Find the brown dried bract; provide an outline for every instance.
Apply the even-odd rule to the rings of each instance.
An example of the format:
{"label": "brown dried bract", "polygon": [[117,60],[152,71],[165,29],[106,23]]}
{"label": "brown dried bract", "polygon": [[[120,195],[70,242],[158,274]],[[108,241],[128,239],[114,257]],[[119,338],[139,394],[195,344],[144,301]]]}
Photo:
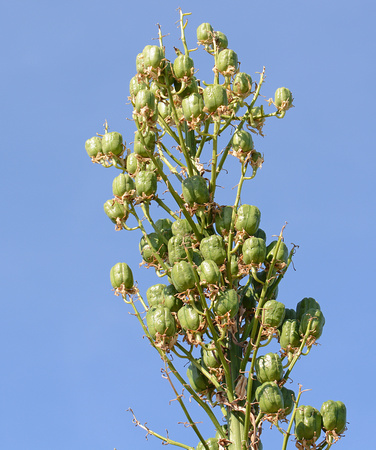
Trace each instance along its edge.
{"label": "brown dried bract", "polygon": [[135,189],[134,189],[127,192],[121,197],[115,195],[114,198],[115,201],[120,204],[124,204],[122,205],[129,203],[134,199],[136,191]]}
{"label": "brown dried bract", "polygon": [[122,285],[115,289],[113,289],[114,291],[114,295],[118,296],[121,295],[124,297],[128,296],[133,297],[131,296],[136,295],[139,293],[139,289],[135,286],[131,287],[133,288],[127,289],[125,287],[123,283]]}
{"label": "brown dried bract", "polygon": [[300,450],[315,450],[319,447],[318,444],[315,443],[316,440],[314,439],[310,440],[302,439],[303,440],[296,441],[295,446]]}
{"label": "brown dried bract", "polygon": [[[125,158],[121,158],[121,156],[117,156],[109,152],[108,154],[98,153],[95,157],[91,157],[91,159],[93,163],[100,164],[106,167],[110,167],[112,165],[116,162],[119,162],[124,168],[125,166]],[[125,150],[125,146],[123,145],[123,146]]]}
{"label": "brown dried bract", "polygon": [[118,217],[116,218],[115,231],[119,231],[123,229],[123,222],[121,218]]}
{"label": "brown dried bract", "polygon": [[158,197],[156,194],[152,194],[148,196],[144,193],[140,196],[135,197],[135,199],[134,204],[136,205],[140,204],[144,202],[149,202],[152,200],[153,200]]}
{"label": "brown dried bract", "polygon": [[178,333],[173,336],[168,336],[164,334],[163,335],[157,332],[154,341],[154,345],[162,350],[167,353],[171,352],[170,351],[174,346],[177,341],[178,337]]}
{"label": "brown dried bract", "polygon": [[247,397],[247,388],[248,380],[243,374],[239,375],[235,382],[236,383],[235,388],[235,392],[238,401],[245,400]]}
{"label": "brown dried bract", "polygon": [[144,259],[139,265],[140,267],[144,266],[148,269],[152,267],[157,271],[159,272],[163,270],[162,266],[155,260],[151,262],[146,262]]}

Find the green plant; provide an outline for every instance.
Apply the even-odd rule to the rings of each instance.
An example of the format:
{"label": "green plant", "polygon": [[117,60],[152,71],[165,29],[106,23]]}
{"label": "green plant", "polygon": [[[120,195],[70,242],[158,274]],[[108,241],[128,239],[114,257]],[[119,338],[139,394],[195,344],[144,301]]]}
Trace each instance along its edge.
{"label": "green plant", "polygon": [[[104,134],[88,139],[84,147],[94,163],[121,170],[113,183],[114,198],[105,202],[105,212],[120,230],[141,232],[140,251],[144,264],[166,282],[155,284],[147,289],[145,302],[127,263],[118,263],[111,270],[111,282],[116,295],[121,295],[137,317],[145,334],[164,362],[166,376],[187,419],[198,439],[197,449],[257,450],[262,448],[260,437],[263,425],[267,420],[283,434],[282,450],[286,450],[294,422],[298,448],[329,449],[346,427],[346,408],[341,402],[326,402],[322,407],[323,424],[319,412],[310,406],[298,406],[303,391],[300,386],[298,395],[284,386],[299,358],[308,354],[323,331],[325,319],[318,303],[310,297],[298,302],[296,312],[277,300],[279,285],[291,264],[296,246],[288,249],[283,239],[283,226],[278,238],[266,244],[266,233],[260,228],[261,212],[257,206],[240,202],[244,184],[255,177],[265,158],[255,148],[254,139],[261,135],[266,120],[272,117],[282,119],[293,104],[292,93],[286,88],[279,88],[267,104],[275,109],[267,113],[260,102],[265,73],[264,68],[257,83],[250,75],[239,71],[238,55],[228,47],[228,38],[206,22],[197,28],[197,39],[213,62],[214,79],[211,84],[195,78],[196,68],[186,41],[187,14],[180,12],[182,50],[176,49],[174,62],[166,58],[162,34],[159,29],[159,46],[148,44],[136,58],[137,73],[131,80],[129,89],[135,127],[133,152],[123,143],[121,133],[109,132],[107,122]],[[233,205],[218,204],[217,185],[230,156],[239,162],[239,178]],[[216,436],[205,440],[191,416],[173,377],[204,410],[216,431]],[[163,436],[143,426],[134,417],[135,423],[166,443],[179,447],[194,450],[193,446]],[[263,348],[276,341],[280,343],[280,353],[263,353]],[[177,358],[190,363],[184,375],[174,366]],[[326,439],[317,442],[323,426]],[[160,207],[167,217],[156,217],[160,212]],[[221,419],[226,421],[226,427],[220,425]],[[224,146],[219,142],[226,138]]]}

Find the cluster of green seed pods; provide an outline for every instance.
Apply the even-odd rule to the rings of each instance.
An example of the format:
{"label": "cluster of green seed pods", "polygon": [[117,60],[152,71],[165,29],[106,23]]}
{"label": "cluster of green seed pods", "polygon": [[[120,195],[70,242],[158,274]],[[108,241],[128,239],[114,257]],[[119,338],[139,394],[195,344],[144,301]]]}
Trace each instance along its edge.
{"label": "cluster of green seed pods", "polygon": [[[292,369],[301,356],[308,353],[323,331],[325,319],[318,302],[309,296],[298,302],[295,309],[279,300],[279,286],[292,260],[295,247],[288,248],[281,232],[277,238],[269,239],[261,226],[261,211],[252,201],[241,197],[243,183],[254,178],[264,159],[255,146],[268,117],[282,118],[294,104],[290,90],[283,87],[276,90],[272,100],[256,105],[264,79],[264,70],[257,84],[249,73],[240,72],[240,56],[230,48],[225,34],[204,23],[197,28],[197,43],[212,57],[214,76],[212,84],[197,78],[197,68],[186,42],[184,16],[181,12],[182,50],[175,49],[176,56],[168,60],[159,30],[159,45],[146,45],[136,58],[136,73],[129,83],[129,97],[135,129],[129,147],[119,132],[110,132],[106,123],[105,133],[87,140],[84,147],[93,162],[121,170],[112,183],[112,197],[104,203],[104,212],[118,229],[138,233],[140,264],[154,270],[161,282],[150,285],[143,297],[128,262],[115,263],[110,272],[111,286],[131,305],[143,328],[145,334],[174,374],[171,355],[183,358],[189,363],[178,380],[196,401],[206,410],[217,430],[215,437],[204,440],[192,425],[200,441],[196,449],[232,450],[261,449],[260,431],[262,422],[294,421],[296,439],[306,445],[314,445],[322,430],[336,439],[346,427],[346,409],[341,402],[326,401],[319,412],[307,406],[298,406],[299,394],[286,387]],[[225,206],[219,201],[216,189],[229,155],[238,159],[240,172],[234,204]],[[212,406],[224,414],[227,424],[224,428],[210,415]],[[279,344],[279,352],[263,351],[271,342]],[[219,145],[219,139],[231,130],[224,145]],[[142,312],[137,307],[136,300],[142,304]],[[265,110],[272,104],[274,108],[270,113]],[[173,443],[166,437],[165,443]]]}

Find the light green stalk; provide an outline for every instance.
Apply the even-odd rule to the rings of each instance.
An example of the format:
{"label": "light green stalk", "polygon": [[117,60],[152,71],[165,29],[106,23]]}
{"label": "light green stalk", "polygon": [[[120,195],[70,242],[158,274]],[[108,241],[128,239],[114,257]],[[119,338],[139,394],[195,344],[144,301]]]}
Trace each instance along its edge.
{"label": "light green stalk", "polygon": [[222,386],[218,383],[218,381],[215,376],[211,375],[202,365],[198,363],[196,359],[182,346],[178,343],[174,345],[181,350],[189,361],[202,373],[209,379],[211,383],[215,386],[217,390],[221,392],[225,392],[225,391]]}
{"label": "light green stalk", "polygon": [[180,182],[182,182],[182,178],[178,173],[174,167],[173,169],[173,167],[164,156],[163,151],[167,153],[170,158],[181,168],[183,168],[184,167],[182,163],[166,148],[162,142],[158,143],[157,144],[158,148],[161,159],[164,161],[169,168],[172,173],[177,177]]}
{"label": "light green stalk", "polygon": [[[131,206],[130,211],[134,216],[139,226],[148,245],[152,248],[152,245],[147,233],[140,219],[137,214],[135,209],[134,206]],[[162,259],[157,252],[154,255],[159,264],[166,273],[169,273],[171,269],[169,265],[164,261]]]}
{"label": "light green stalk", "polygon": [[291,434],[291,431],[292,425],[294,421],[296,413],[302,393],[306,390],[302,391],[301,387],[303,386],[299,385],[299,390],[298,394],[290,420],[284,439],[283,443],[282,448],[281,450],[286,450],[288,444],[288,440]]}
{"label": "light green stalk", "polygon": [[216,187],[217,170],[218,146],[218,139],[219,125],[220,127],[219,121],[216,120],[214,123],[213,144],[212,155],[211,168],[211,172],[210,191],[212,202],[214,198]]}
{"label": "light green stalk", "polygon": [[150,215],[149,207],[149,203],[147,202],[140,204],[145,216],[154,230],[162,241],[164,242],[166,246],[168,245],[168,241],[166,238],[157,227],[152,219]]}
{"label": "light green stalk", "polygon": [[165,75],[165,81],[169,98],[170,105],[172,109],[172,115],[178,132],[179,140],[179,144],[185,159],[189,176],[193,176],[194,171],[191,158],[187,151],[181,127],[176,109],[173,99],[170,87],[171,87],[168,80],[167,75]]}
{"label": "light green stalk", "polygon": [[199,431],[196,425],[192,419],[182,399],[182,396],[178,394],[177,390],[173,384],[168,372],[167,363],[165,360],[165,374],[176,396],[176,398],[188,420],[189,425],[196,428],[195,431],[200,440],[200,441],[205,447],[206,448],[207,446],[205,442],[205,440]]}
{"label": "light green stalk", "polygon": [[157,197],[155,197],[154,200],[160,206],[170,215],[176,220],[179,218],[163,201]]}
{"label": "light green stalk", "polygon": [[[176,192],[168,178],[164,173],[162,169],[158,169],[158,173],[162,178],[168,188],[169,191],[180,208],[183,214],[188,221],[196,237],[200,242],[201,238],[201,234],[198,230],[196,225],[193,221],[189,213],[185,208],[183,200],[181,198]],[[152,161],[157,168],[158,166],[158,162],[153,154],[150,152],[149,156]],[[142,133],[140,133],[141,142],[144,144]],[[138,121],[136,121],[137,128],[140,130]]]}
{"label": "light green stalk", "polygon": [[[263,71],[260,75],[260,80],[254,95],[253,99],[246,112],[243,116],[241,120],[236,129],[236,131],[242,129],[242,128],[248,117],[251,113],[251,111],[259,95],[261,87],[263,83],[265,78],[264,73],[264,69]],[[220,161],[218,165],[217,172],[219,173],[222,169],[226,159],[228,155],[228,153],[231,148],[232,141],[232,137],[225,148],[224,152]]]}
{"label": "light green stalk", "polygon": [[[208,406],[197,394],[190,386],[180,375],[175,368],[171,360],[167,356],[163,350],[156,346],[135,305],[132,299],[131,304],[136,316],[138,319],[142,327],[145,334],[148,338],[151,344],[158,352],[162,359],[168,366],[171,371],[178,380],[187,390],[191,395],[194,400],[203,408],[217,429],[221,427],[218,421],[214,414]],[[204,446],[205,450],[210,450],[199,432],[194,422],[192,422],[192,428],[195,432]],[[152,434],[161,439],[166,441],[167,443],[166,438],[153,432],[149,434]],[[182,448],[186,448],[191,449],[188,445]],[[184,444],[180,444],[180,446],[184,446]]]}
{"label": "light green stalk", "polygon": [[285,380],[287,380],[294,366],[302,354],[305,345],[307,340],[310,335],[312,321],[312,317],[308,323],[307,329],[300,346],[299,349],[294,356],[283,378]]}
{"label": "light green stalk", "polygon": [[181,40],[183,44],[184,50],[186,56],[189,56],[189,52],[186,41],[185,34],[185,29],[188,23],[188,21],[187,19],[184,24],[184,18],[186,16],[188,16],[192,14],[190,13],[183,13],[181,9],[179,10],[180,16],[180,20],[181,36]]}

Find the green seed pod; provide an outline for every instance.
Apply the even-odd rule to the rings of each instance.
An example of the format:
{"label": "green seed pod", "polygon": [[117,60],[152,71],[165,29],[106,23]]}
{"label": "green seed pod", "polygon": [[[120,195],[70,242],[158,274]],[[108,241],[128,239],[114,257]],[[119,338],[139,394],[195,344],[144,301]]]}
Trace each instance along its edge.
{"label": "green seed pod", "polygon": [[178,235],[189,235],[193,233],[193,231],[187,219],[177,219],[172,225],[171,230],[173,235],[177,236]]}
{"label": "green seed pod", "polygon": [[228,41],[227,36],[223,33],[219,31],[215,31],[217,32],[214,32],[214,36],[217,48],[220,49],[226,49],[228,45]]}
{"label": "green seed pod", "polygon": [[177,80],[180,80],[184,78],[190,78],[193,76],[194,72],[194,63],[192,59],[190,57],[183,54],[180,54],[175,60],[173,64],[173,69],[174,75]]}
{"label": "green seed pod", "polygon": [[278,88],[275,93],[275,97],[274,102],[279,111],[285,111],[292,107],[292,105],[293,99],[292,94],[289,89],[282,87],[283,88]]}
{"label": "green seed pod", "polygon": [[246,73],[240,72],[236,74],[236,75],[233,82],[232,87],[234,94],[244,99],[250,95],[252,87],[252,80],[251,76]]}
{"label": "green seed pod", "polygon": [[223,206],[220,212],[215,218],[215,224],[217,232],[220,235],[227,235],[229,232],[231,224],[233,208],[232,206]]}
{"label": "green seed pod", "polygon": [[156,228],[160,231],[163,236],[168,240],[172,237],[172,229],[171,231],[172,226],[172,222],[170,219],[166,218],[161,218],[163,219],[158,219],[155,223]]}
{"label": "green seed pod", "polygon": [[309,309],[301,318],[300,326],[299,330],[301,334],[305,335],[308,327],[309,322],[311,322],[310,330],[309,335],[314,336],[317,340],[321,336],[325,323],[325,319],[323,314],[320,309]]}
{"label": "green seed pod", "polygon": [[197,29],[197,38],[198,44],[204,45],[202,44],[208,45],[212,42],[213,38],[213,27],[208,23],[202,23]]}
{"label": "green seed pod", "polygon": [[218,292],[216,300],[214,301],[213,310],[216,316],[223,316],[230,312],[230,318],[233,318],[237,314],[239,307],[239,300],[237,292],[233,289],[226,289],[228,290]]}
{"label": "green seed pod", "polygon": [[263,105],[259,106],[258,106],[251,109],[251,114],[248,119],[248,124],[254,127],[258,128],[262,128],[263,125],[265,121]]}
{"label": "green seed pod", "polygon": [[190,120],[198,118],[203,119],[204,115],[203,111],[204,105],[203,99],[201,95],[197,93],[193,93],[186,97],[182,101],[182,107],[184,116],[186,120]]}
{"label": "green seed pod", "polygon": [[205,106],[210,113],[214,113],[219,107],[228,105],[228,102],[226,90],[223,86],[219,85],[208,85],[203,92],[204,102]]}
{"label": "green seed pod", "polygon": [[157,176],[154,172],[146,171],[140,171],[137,175],[135,179],[136,190],[138,196],[144,195],[149,196],[155,194],[157,190]]}
{"label": "green seed pod", "polygon": [[279,355],[275,353],[268,353],[267,355],[261,356],[256,359],[255,367],[257,379],[262,383],[270,381],[280,381],[283,375],[283,370],[282,363],[281,359]]}
{"label": "green seed pod", "polygon": [[307,298],[303,298],[300,302],[299,301],[296,307],[296,316],[297,320],[301,320],[303,315],[309,310],[312,309],[321,309],[319,303],[314,299],[310,297],[305,297]]}
{"label": "green seed pod", "polygon": [[256,305],[256,301],[253,290],[252,288],[243,286],[239,289],[239,293],[241,301],[242,306],[249,312],[254,313],[254,312]]}
{"label": "green seed pod", "polygon": [[289,308],[285,308],[285,315],[283,323],[287,320],[295,320],[296,318],[296,313],[294,309]]}
{"label": "green seed pod", "polygon": [[[211,368],[217,368],[221,366],[221,362],[218,353],[216,349],[210,350],[207,349],[203,347],[201,347],[201,358],[202,362],[206,367]],[[209,344],[214,348],[214,343],[213,341]]]}
{"label": "green seed pod", "polygon": [[322,404],[320,411],[322,418],[323,426],[324,430],[329,431],[335,431],[337,434],[341,434],[345,430],[346,424],[346,407],[343,402],[338,401],[328,400]]}
{"label": "green seed pod", "polygon": [[275,253],[276,255],[276,263],[287,263],[289,254],[288,249],[285,243],[281,241],[280,240],[279,248],[277,254],[276,253],[277,249],[278,241],[273,241],[267,246],[266,253],[267,251],[266,257],[267,261],[271,262],[273,260]]}
{"label": "green seed pod", "polygon": [[[294,309],[286,308],[285,306],[285,315],[283,320],[281,324],[278,328],[280,335],[281,335],[283,324],[288,320],[297,320],[296,317],[296,313]],[[297,321],[298,323],[298,332],[299,330],[299,321]]]}
{"label": "green seed pod", "polygon": [[282,349],[298,348],[301,343],[301,339],[299,329],[299,322],[295,319],[284,320],[280,334],[280,344]]}
{"label": "green seed pod", "polygon": [[208,186],[204,178],[199,175],[194,175],[183,180],[182,185],[182,189],[184,200],[192,207],[194,203],[203,204],[208,203],[210,199]]}
{"label": "green seed pod", "polygon": [[283,396],[284,402],[285,416],[287,416],[292,412],[296,400],[294,391],[283,387],[281,389],[280,387]]}
{"label": "green seed pod", "polygon": [[201,317],[195,309],[190,305],[185,304],[179,309],[178,314],[178,319],[181,326],[184,330],[189,331],[196,331],[200,328],[202,321]]}
{"label": "green seed pod", "polygon": [[232,138],[232,148],[237,152],[241,151],[243,153],[248,153],[253,150],[254,146],[253,140],[251,134],[246,131],[242,129],[241,130],[237,130],[234,134]]}
{"label": "green seed pod", "polygon": [[307,406],[301,405],[296,409],[294,421],[295,421],[295,434],[298,440],[306,439],[307,440],[317,440],[320,436],[321,433],[322,419],[320,412],[311,406]]}
{"label": "green seed pod", "polygon": [[194,249],[192,255],[192,260],[193,264],[197,266],[198,267],[201,265],[204,260],[204,259],[200,251],[196,249]]}
{"label": "green seed pod", "polygon": [[202,239],[200,245],[200,250],[205,260],[210,260],[214,261],[218,265],[223,264],[226,258],[226,253],[223,238],[217,235],[213,235]]}
{"label": "green seed pod", "polygon": [[[153,160],[148,160],[146,163],[145,170],[148,171],[157,172],[161,172],[163,169],[163,162],[158,158],[160,157],[156,157],[156,165]],[[158,177],[158,174],[157,175]]]}
{"label": "green seed pod", "polygon": [[171,265],[182,260],[187,260],[186,248],[192,258],[193,249],[192,248],[192,242],[190,236],[184,235],[179,235],[177,236],[173,236],[169,239],[168,244],[168,249],[169,261]]}
{"label": "green seed pod", "polygon": [[259,264],[264,262],[266,255],[266,245],[264,239],[253,237],[246,239],[242,246],[243,260],[245,264]]}
{"label": "green seed pod", "polygon": [[155,69],[159,67],[160,67],[162,60],[164,57],[163,51],[160,47],[153,45],[148,45],[146,46],[145,46],[142,53],[143,57],[144,65],[145,68],[151,68]]}
{"label": "green seed pod", "polygon": [[252,236],[256,233],[259,227],[261,216],[261,212],[256,206],[243,204],[238,210],[237,213],[237,217],[235,222],[235,226],[236,230],[240,231],[244,231]]}
{"label": "green seed pod", "polygon": [[172,312],[178,312],[183,305],[183,301],[176,296],[177,292],[177,291],[173,285],[169,285],[164,288],[162,296],[162,304],[166,307]]}
{"label": "green seed pod", "polygon": [[158,102],[158,111],[161,117],[164,119],[171,117],[172,113],[172,109],[169,103],[165,102]]}
{"label": "green seed pod", "polygon": [[159,96],[158,92],[160,92],[160,89],[158,83],[154,80],[153,80],[150,85],[150,91],[153,93],[157,100],[158,100]]}
{"label": "green seed pod", "polygon": [[123,284],[125,289],[130,289],[133,287],[134,283],[132,271],[129,266],[125,263],[117,263],[111,269],[110,276],[111,283],[114,289],[121,287]]}
{"label": "green seed pod", "polygon": [[260,164],[262,164],[264,160],[262,154],[259,152],[254,151],[251,155],[251,164],[254,166],[260,167]]}
{"label": "green seed pod", "polygon": [[268,300],[264,305],[262,315],[262,322],[264,326],[273,327],[279,327],[282,323],[284,318],[285,312],[285,305],[282,303],[275,300]]}
{"label": "green seed pod", "polygon": [[149,90],[143,89],[138,92],[135,99],[135,110],[139,113],[142,109],[146,108],[154,114],[154,113],[156,109],[156,102],[154,94]]}
{"label": "green seed pod", "polygon": [[109,132],[104,135],[102,139],[102,150],[104,154],[108,154],[111,153],[114,155],[119,156],[124,151],[124,147],[122,143],[123,139],[121,134],[117,132]]}
{"label": "green seed pod", "polygon": [[263,239],[265,242],[266,240],[266,235],[265,231],[260,228],[259,228],[255,234],[254,235],[255,237]]}
{"label": "green seed pod", "polygon": [[233,255],[231,255],[230,260],[230,268],[231,274],[233,279],[242,277],[241,276],[241,274],[239,274],[239,261],[237,256]]}
{"label": "green seed pod", "polygon": [[[273,271],[270,278],[265,298],[268,299],[276,299],[278,295],[278,286],[275,286],[276,279],[272,277],[275,277],[276,273],[277,272]],[[258,283],[253,277],[251,279],[252,285],[254,288],[255,295],[259,297],[261,294],[263,288],[263,284]],[[257,272],[257,278],[261,281],[265,283],[267,279],[267,275],[268,271],[266,270],[262,270],[264,271]]]}
{"label": "green seed pod", "polygon": [[272,382],[266,382],[259,386],[256,390],[256,398],[259,403],[259,407],[261,412],[269,414],[275,413],[284,408],[284,402],[282,393],[280,389],[276,383]]}
{"label": "green seed pod", "polygon": [[121,174],[114,178],[112,186],[112,188],[114,196],[121,197],[135,189],[135,183],[133,179],[127,174],[121,173]]}
{"label": "green seed pod", "polygon": [[[205,441],[205,442],[209,450],[219,450],[220,446],[219,448],[218,439],[216,438],[210,438],[206,440]],[[197,450],[205,450],[205,448],[201,441],[197,446],[196,449]],[[223,448],[222,446],[221,448]]]}
{"label": "green seed pod", "polygon": [[176,331],[175,320],[169,309],[160,305],[149,308],[147,312],[146,317],[147,327],[152,338],[155,339],[158,333],[162,335],[170,336],[170,337],[174,335]]}
{"label": "green seed pod", "polygon": [[139,53],[136,58],[136,67],[137,73],[143,75],[145,70],[144,61],[143,53]]}
{"label": "green seed pod", "polygon": [[150,245],[144,236],[140,239],[139,250],[144,260],[149,263],[155,261],[155,255],[157,254],[163,259],[167,252],[167,248],[161,239],[158,234],[153,232],[147,235],[150,242]]}
{"label": "green seed pod", "polygon": [[237,72],[238,68],[238,57],[235,51],[226,48],[219,53],[217,58],[216,65],[217,69],[221,74],[233,76]]}
{"label": "green seed pod", "polygon": [[128,173],[132,175],[137,172],[138,168],[138,162],[137,158],[134,153],[131,153],[127,156],[126,161],[126,169]]}
{"label": "green seed pod", "polygon": [[186,261],[180,261],[173,266],[171,272],[171,279],[173,284],[179,293],[195,287],[195,276],[193,267]]}
{"label": "green seed pod", "polygon": [[150,307],[160,305],[162,304],[163,295],[163,291],[166,287],[166,285],[164,284],[158,284],[150,286],[147,290],[146,293],[147,300]]}
{"label": "green seed pod", "polygon": [[157,79],[158,83],[162,84],[163,85],[169,85],[169,86],[173,85],[174,79],[172,71],[172,66],[171,62],[165,59],[164,60],[161,65],[161,74]]}
{"label": "green seed pod", "polygon": [[86,141],[85,144],[85,149],[90,157],[95,157],[100,153],[102,153],[102,139],[98,136],[94,136]]}
{"label": "green seed pod", "polygon": [[[193,389],[197,392],[202,392],[204,391],[209,387],[210,383],[209,379],[204,375],[202,373],[195,365],[191,363],[188,367],[187,372],[187,376],[190,384],[192,388]],[[201,359],[197,360],[198,364],[201,364]]]}
{"label": "green seed pod", "polygon": [[129,90],[131,97],[135,97],[140,90],[147,89],[149,88],[148,83],[147,85],[144,81],[140,81],[139,77],[136,75],[130,80],[129,89]]}
{"label": "green seed pod", "polygon": [[[192,76],[192,78],[186,82],[186,86],[182,91],[182,84],[180,81],[176,80],[174,82],[175,91],[178,92],[178,99],[182,99],[194,93],[198,93],[199,92],[198,87],[198,85],[196,77]],[[181,118],[180,116],[179,119]]]}
{"label": "green seed pod", "polygon": [[[156,139],[155,133],[151,131],[148,131],[141,135],[139,131],[136,131],[135,135],[134,146],[134,153],[139,155],[143,157],[149,157],[154,152]],[[141,138],[142,135],[142,140]],[[142,141],[143,138],[143,143]]]}
{"label": "green seed pod", "polygon": [[159,85],[156,81],[153,81],[150,86],[150,90],[155,96],[155,97],[158,101],[164,98],[168,97],[168,95],[167,88]]}
{"label": "green seed pod", "polygon": [[205,287],[208,284],[214,284],[218,285],[219,284],[220,276],[220,272],[217,264],[212,260],[204,260],[200,265],[197,270],[198,274],[199,274],[200,280]]}
{"label": "green seed pod", "polygon": [[116,220],[119,219],[126,221],[129,215],[129,212],[126,206],[126,205],[121,204],[112,199],[110,199],[104,203],[104,210],[106,214],[111,220],[114,223],[116,223]]}

